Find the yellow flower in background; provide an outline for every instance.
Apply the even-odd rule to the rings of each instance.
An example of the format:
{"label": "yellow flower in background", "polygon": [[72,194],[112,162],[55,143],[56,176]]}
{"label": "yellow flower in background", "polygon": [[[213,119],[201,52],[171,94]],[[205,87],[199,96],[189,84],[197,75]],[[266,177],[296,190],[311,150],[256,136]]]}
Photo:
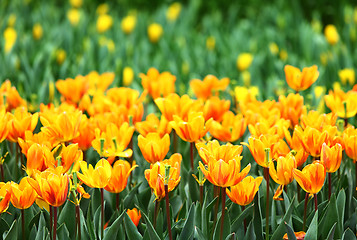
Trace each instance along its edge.
{"label": "yellow flower in background", "polygon": [[163,29],[161,25],[157,23],[153,23],[149,25],[148,30],[148,34],[149,40],[153,43],[154,43],[158,42],[163,33]]}
{"label": "yellow flower in background", "polygon": [[243,53],[239,54],[236,62],[238,70],[241,71],[243,71],[249,68],[253,60],[253,55],[249,53]]}
{"label": "yellow flower in background", "polygon": [[5,51],[6,53],[10,52],[14,45],[16,41],[17,37],[17,33],[15,29],[11,27],[7,27],[9,28],[6,28],[3,34],[3,36],[5,40]]}
{"label": "yellow flower in background", "polygon": [[57,61],[58,65],[62,65],[66,58],[66,54],[65,50],[61,49],[58,49],[56,52],[56,63]]}
{"label": "yellow flower in background", "polygon": [[288,57],[288,54],[286,50],[284,49],[283,48],[280,52],[279,56],[281,60],[286,61]]}
{"label": "yellow flower in background", "polygon": [[97,7],[96,12],[98,15],[102,15],[106,14],[109,10],[109,5],[106,3],[102,3],[104,4],[101,4]]}
{"label": "yellow flower in background", "polygon": [[326,26],[324,31],[325,37],[329,44],[331,45],[335,45],[339,40],[339,35],[335,26],[331,24]]}
{"label": "yellow flower in background", "polygon": [[10,14],[9,18],[8,19],[8,27],[13,27],[15,25],[16,21],[16,15],[14,14]]}
{"label": "yellow flower in background", "polygon": [[129,15],[125,17],[124,17],[121,22],[121,28],[124,33],[129,34],[133,31],[136,25],[136,22],[137,20],[135,15]]}
{"label": "yellow flower in background", "polygon": [[237,102],[242,102],[242,103],[255,101],[257,96],[259,95],[259,88],[254,86],[248,88],[244,87],[237,86],[234,90],[235,97]]}
{"label": "yellow flower in background", "polygon": [[244,85],[244,86],[249,87],[251,82],[251,75],[249,71],[243,71],[242,73],[242,77]]}
{"label": "yellow flower in background", "polygon": [[342,84],[346,85],[347,83],[347,82],[351,85],[353,85],[355,82],[355,73],[354,69],[350,68],[347,68],[340,70],[338,73],[340,79],[342,83]]}
{"label": "yellow flower in background", "polygon": [[171,21],[175,21],[178,17],[180,14],[182,6],[181,3],[177,2],[175,2],[171,4],[167,10],[166,15],[167,20]]}
{"label": "yellow flower in background", "polygon": [[33,28],[33,38],[36,40],[38,40],[42,38],[43,32],[42,26],[38,23],[34,25]]}
{"label": "yellow flower in background", "polygon": [[112,39],[108,39],[106,42],[106,46],[109,52],[112,53],[114,52],[115,48],[115,44],[113,40]]}
{"label": "yellow flower in background", "polygon": [[207,49],[212,51],[213,49],[214,51],[216,42],[214,37],[213,36],[209,36],[208,38],[207,36],[206,43],[206,47]]}
{"label": "yellow flower in background", "polygon": [[123,70],[123,85],[125,86],[129,86],[132,82],[134,78],[134,72],[132,68],[127,66]]}
{"label": "yellow flower in background", "polygon": [[70,22],[72,26],[77,26],[80,20],[80,11],[77,9],[74,8],[70,9],[67,13],[67,17]]}
{"label": "yellow flower in background", "polygon": [[279,52],[279,48],[277,44],[273,42],[269,44],[269,48],[270,52],[274,55],[277,55]]}
{"label": "yellow flower in background", "polygon": [[72,7],[77,8],[81,7],[83,2],[81,1],[83,0],[70,0],[70,3]]}
{"label": "yellow flower in background", "polygon": [[98,17],[96,26],[97,30],[99,33],[103,33],[110,29],[111,28],[113,24],[113,20],[111,16],[106,14],[103,14]]}

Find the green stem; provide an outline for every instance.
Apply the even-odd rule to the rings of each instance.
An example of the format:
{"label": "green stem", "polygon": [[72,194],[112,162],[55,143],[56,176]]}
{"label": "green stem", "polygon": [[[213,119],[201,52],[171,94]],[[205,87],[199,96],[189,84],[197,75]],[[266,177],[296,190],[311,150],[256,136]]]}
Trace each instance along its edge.
{"label": "green stem", "polygon": [[224,222],[225,210],[226,194],[226,189],[227,188],[223,187],[221,189],[222,193],[221,191],[222,197],[222,209],[221,222],[220,235],[220,239],[223,240],[223,234]]}
{"label": "green stem", "polygon": [[171,226],[170,213],[169,202],[169,198],[168,185],[165,184],[164,186],[165,190],[166,209],[167,221],[167,226],[169,235],[169,239],[171,240],[173,239],[172,237]]}
{"label": "green stem", "polygon": [[153,220],[153,227],[156,228],[156,222],[159,209],[159,201],[157,198],[155,201],[154,219]]}
{"label": "green stem", "polygon": [[[247,228],[247,224],[246,219],[245,217],[243,221],[244,227],[244,233],[245,235]],[[242,213],[245,209],[245,206],[241,206]]]}
{"label": "green stem", "polygon": [[21,218],[22,222],[21,220],[22,224],[22,239],[25,240],[25,216],[24,209],[21,209]]}
{"label": "green stem", "polygon": [[317,198],[317,194],[314,194],[315,210],[315,213],[318,209],[318,205]]}
{"label": "green stem", "polygon": [[0,163],[0,167],[1,181],[4,182],[5,182],[4,171],[3,163]]}
{"label": "green stem", "polygon": [[57,207],[53,207],[53,215],[54,219],[53,224],[53,240],[56,240],[57,222]]}
{"label": "green stem", "polygon": [[101,239],[103,239],[104,233],[104,190],[105,189],[101,188]]}
{"label": "green stem", "polygon": [[76,208],[76,212],[77,228],[77,235],[79,240],[81,240],[81,233],[80,218],[80,209],[79,205],[76,205],[75,210]]}
{"label": "green stem", "polygon": [[52,232],[52,228],[53,220],[52,222],[53,218],[53,208],[50,204],[49,208],[50,210],[50,232]]}
{"label": "green stem", "polygon": [[269,201],[269,168],[264,168],[264,175],[266,182],[266,217],[266,240],[270,239],[269,238],[269,206],[270,208]]}
{"label": "green stem", "polygon": [[331,193],[331,187],[332,189],[331,183],[332,185],[331,180],[331,173],[328,173],[328,198],[330,201]]}
{"label": "green stem", "polygon": [[202,208],[203,206],[203,198],[204,188],[203,190],[204,186],[202,185],[198,186],[200,187],[200,202]]}
{"label": "green stem", "polygon": [[194,142],[191,142],[190,145],[190,149],[191,163],[191,169],[193,172],[194,166]]}
{"label": "green stem", "polygon": [[306,229],[306,220],[307,210],[308,196],[309,196],[308,193],[306,193],[304,207],[304,212],[303,225],[303,229],[304,233]]}

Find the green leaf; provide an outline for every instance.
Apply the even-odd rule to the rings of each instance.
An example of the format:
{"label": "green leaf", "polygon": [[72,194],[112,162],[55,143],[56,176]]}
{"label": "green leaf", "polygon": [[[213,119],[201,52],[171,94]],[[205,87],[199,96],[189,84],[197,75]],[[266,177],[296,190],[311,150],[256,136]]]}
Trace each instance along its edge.
{"label": "green leaf", "polygon": [[[333,225],[337,222],[338,222],[338,212],[336,204],[336,199],[335,194],[332,194],[330,200],[329,205],[328,203],[327,209],[318,226],[319,231],[318,235],[320,240],[321,239],[326,239],[327,236]],[[338,239],[340,235],[341,237],[341,229],[339,229],[339,225],[337,225],[335,234],[337,234],[336,236]]]}
{"label": "green leaf", "polygon": [[[253,224],[254,224],[253,221],[251,221],[248,226],[245,236],[245,238],[243,239],[248,240],[255,240],[256,238],[256,237]],[[262,237],[261,239],[263,239]]]}
{"label": "green leaf", "polygon": [[348,230],[347,228],[343,234],[341,239],[344,240],[355,240],[356,238],[355,234],[353,232],[349,227]]}
{"label": "green leaf", "polygon": [[195,179],[192,175],[194,173],[191,169],[188,173],[188,179],[189,195],[193,203],[199,200],[199,188],[198,184]]}
{"label": "green leaf", "polygon": [[0,217],[0,236],[2,236],[5,231],[9,230],[10,227],[4,219]]}
{"label": "green leaf", "polygon": [[[222,239],[224,239],[231,233],[231,229],[230,222],[229,214],[225,213],[224,217],[223,234]],[[213,239],[218,240],[220,239],[221,223],[221,219],[222,215],[221,214],[217,220],[217,224],[216,225]]]}
{"label": "green leaf", "polygon": [[86,225],[87,231],[91,239],[95,239],[96,237],[94,227],[93,219],[92,215],[91,206],[92,202],[90,201],[87,212]]}
{"label": "green leaf", "polygon": [[[284,190],[283,192],[283,197],[284,201],[285,211],[287,211],[287,210],[291,204],[288,196],[285,192]],[[291,215],[287,220],[286,222],[291,226],[292,226],[292,220]]]}
{"label": "green leaf", "polygon": [[135,187],[131,189],[129,193],[124,199],[124,208],[132,209],[134,206],[134,199],[138,192],[138,188],[141,186],[142,182],[141,182],[135,186]]}
{"label": "green leaf", "polygon": [[329,240],[333,240],[334,238],[335,231],[337,224],[338,223],[335,223],[329,233],[329,234],[327,238]]}
{"label": "green leaf", "polygon": [[[76,224],[76,213],[75,215],[76,209],[75,211],[75,206],[72,202],[68,201],[67,201],[60,213],[60,214],[58,218],[58,226],[61,226],[64,222],[66,225],[66,229],[69,231],[71,238],[74,238],[77,225]],[[68,229],[67,227],[68,225]]]}
{"label": "green leaf", "polygon": [[296,237],[294,231],[289,224],[285,222],[285,226],[287,234],[289,240],[296,240]]}
{"label": "green leaf", "polygon": [[258,239],[263,239],[263,228],[261,212],[260,204],[260,200],[259,191],[255,197],[254,202],[254,207],[253,220],[255,235]]}
{"label": "green leaf", "polygon": [[126,212],[124,212],[124,219],[125,231],[127,235],[130,240],[142,239],[142,235],[139,233],[137,228],[130,218]]}
{"label": "green leaf", "polygon": [[14,220],[9,230],[5,235],[4,240],[10,240],[17,239],[18,237],[18,228],[17,230],[18,226],[16,225],[18,225],[16,220]]}
{"label": "green leaf", "polygon": [[294,200],[295,197],[294,197],[290,204],[290,205],[282,220],[281,225],[280,223],[276,230],[273,234],[271,238],[271,240],[281,240],[283,237],[286,231],[284,226],[288,219],[291,219],[291,215],[293,210]]}
{"label": "green leaf", "polygon": [[195,225],[194,223],[195,215],[195,207],[193,202],[192,204],[189,211],[188,216],[185,222],[181,233],[179,237],[179,240],[185,240],[191,238],[192,235],[193,237]]}
{"label": "green leaf", "polygon": [[201,228],[195,227],[195,239],[201,240],[205,240],[208,238],[205,236],[204,235],[200,229]]}
{"label": "green leaf", "polygon": [[243,222],[247,217],[252,215],[254,208],[254,204],[252,204],[243,211],[233,222],[231,227],[231,231],[236,232],[237,232],[239,227],[241,226]]}
{"label": "green leaf", "polygon": [[234,233],[232,233],[228,235],[225,239],[226,240],[232,240],[236,239],[236,235],[235,237],[236,234]]}
{"label": "green leaf", "polygon": [[147,231],[149,235],[151,240],[160,240],[160,238],[155,230],[153,226],[149,220],[147,216],[140,208],[140,207],[136,206],[140,209],[142,217],[143,217],[143,220],[146,224],[147,228],[146,232]]}
{"label": "green leaf", "polygon": [[104,236],[103,240],[111,240],[116,239],[116,237],[118,233],[119,226],[120,226],[124,217],[124,215],[126,212],[124,211],[113,223],[111,226],[107,227],[105,233],[104,231]]}
{"label": "green leaf", "polygon": [[317,230],[318,224],[318,209],[315,213],[315,214],[311,222],[305,237],[306,239],[317,240],[318,228]]}
{"label": "green leaf", "polygon": [[46,229],[46,224],[42,211],[40,213],[40,218],[39,222],[38,231],[36,236],[36,240],[40,240],[45,239],[46,233],[47,232]]}
{"label": "green leaf", "polygon": [[216,202],[217,200],[218,202],[218,197],[216,197],[207,205],[208,198],[207,200],[208,195],[206,192],[203,206],[201,211],[202,213],[202,231],[208,239],[208,236],[210,236],[210,230],[211,230],[209,226],[209,217],[213,207]]}
{"label": "green leaf", "polygon": [[[341,234],[344,228],[344,217],[346,202],[346,195],[344,190],[342,188],[339,193],[337,197],[337,201],[336,203],[338,214],[338,219],[337,217],[338,223],[338,228]],[[337,235],[337,237],[340,237],[340,235]]]}
{"label": "green leaf", "polygon": [[67,228],[65,223],[61,224],[57,229],[57,234],[56,234],[58,238],[58,240],[67,240],[71,239],[69,235],[69,232]]}

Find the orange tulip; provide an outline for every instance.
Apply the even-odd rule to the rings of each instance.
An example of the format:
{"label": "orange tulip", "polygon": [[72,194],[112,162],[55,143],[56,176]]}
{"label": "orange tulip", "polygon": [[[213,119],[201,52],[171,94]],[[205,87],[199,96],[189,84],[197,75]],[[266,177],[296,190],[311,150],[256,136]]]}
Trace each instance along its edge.
{"label": "orange tulip", "polygon": [[83,153],[79,148],[77,144],[71,144],[67,146],[62,146],[61,152],[59,156],[61,158],[60,165],[63,166],[63,173],[67,172],[72,166],[73,164],[73,171],[78,171],[79,169],[79,164],[82,160],[83,162]]}
{"label": "orange tulip", "polygon": [[281,157],[277,158],[276,163],[277,161],[276,169],[273,162],[270,162],[269,167],[269,172],[271,177],[276,183],[280,185],[275,193],[274,197],[272,198],[275,200],[283,200],[278,197],[282,194],[284,186],[289,184],[290,183],[294,180],[293,171],[297,166],[294,156],[292,154],[288,154],[284,157]]}
{"label": "orange tulip", "polygon": [[54,169],[48,167],[44,172],[40,172],[36,170],[34,172],[34,179],[30,178],[27,179],[29,183],[34,189],[40,197],[44,200],[50,205],[54,207],[58,207],[64,204],[67,199],[69,184],[69,178],[67,174],[62,174],[63,170],[61,166]]}
{"label": "orange tulip", "polygon": [[314,110],[312,110],[305,114],[302,114],[300,120],[301,127],[304,129],[308,126],[312,128],[318,129],[320,131],[327,125],[335,126],[336,124],[337,119],[337,115],[333,113],[325,114],[321,114]]}
{"label": "orange tulip", "polygon": [[325,95],[325,99],[326,105],[334,113],[339,117],[344,118],[349,118],[355,116],[357,112],[357,92],[353,91],[349,91],[346,93],[342,90],[337,88],[333,90],[335,91],[330,90],[328,95]]}
{"label": "orange tulip", "polygon": [[157,105],[163,116],[169,121],[174,121],[173,116],[176,115],[180,117],[182,119],[186,121],[190,112],[202,109],[203,104],[202,101],[199,101],[191,99],[188,95],[183,95],[181,98],[179,95],[175,94],[170,94],[164,98],[158,98],[154,100],[156,105]]}
{"label": "orange tulip", "polygon": [[299,94],[295,94],[291,93],[286,97],[282,95],[279,96],[279,104],[281,113],[281,117],[285,119],[290,120],[292,128],[294,128],[294,126],[299,124],[299,120],[301,115],[306,111],[306,107],[304,105],[304,97]]}
{"label": "orange tulip", "polygon": [[357,161],[357,129],[351,128],[353,127],[350,127],[346,128],[343,134],[343,143],[345,151],[347,156],[352,159],[354,163]]}
{"label": "orange tulip", "polygon": [[101,74],[97,74],[99,73],[95,71],[91,71],[88,75],[85,76],[87,80],[89,83],[89,92],[93,92],[97,91],[101,92],[105,92],[107,89],[112,83],[114,81],[115,75],[113,72],[106,72]]}
{"label": "orange tulip", "polygon": [[330,173],[335,172],[337,171],[341,164],[342,156],[342,146],[338,143],[332,147],[331,148],[324,143],[323,142],[321,153],[321,161],[324,165],[326,169],[326,172]]}
{"label": "orange tulip", "polygon": [[205,121],[205,119],[202,112],[193,112],[188,115],[188,119],[189,120],[185,121],[178,116],[174,114],[174,121],[171,121],[170,123],[172,127],[176,132],[179,137],[183,140],[187,142],[195,142],[205,136],[211,127],[212,119]]}
{"label": "orange tulip", "polygon": [[25,134],[24,139],[20,138],[18,138],[18,143],[21,148],[23,154],[27,156],[28,151],[30,147],[34,144],[38,144],[42,146],[46,146],[49,150],[50,149],[54,148],[56,143],[51,140],[47,135],[42,132],[41,132],[34,134],[30,131],[25,131]]}
{"label": "orange tulip", "polygon": [[222,121],[222,116],[223,116],[225,112],[229,111],[230,107],[230,100],[219,99],[217,96],[213,96],[206,100],[203,109],[204,116],[206,120],[212,118],[217,121]]}
{"label": "orange tulip", "polygon": [[5,111],[5,108],[0,108],[0,143],[4,141],[6,139],[9,132],[9,131],[8,127],[7,127],[10,116],[10,114]]}
{"label": "orange tulip", "polygon": [[233,142],[237,140],[243,136],[246,130],[247,124],[246,125],[246,120],[244,119],[242,114],[235,115],[230,111],[226,112],[225,112],[222,118],[222,122],[220,123],[216,121],[212,121],[212,124],[210,130],[209,130],[213,137],[221,141],[226,142]]}
{"label": "orange tulip", "polygon": [[92,120],[94,119],[88,119],[86,115],[82,115],[81,121],[79,127],[79,136],[73,139],[72,142],[73,143],[77,143],[80,149],[84,151],[88,150],[92,145],[91,143],[95,138],[95,130],[96,126],[94,121]]}
{"label": "orange tulip", "polygon": [[124,190],[127,185],[127,180],[131,173],[138,165],[134,165],[131,167],[129,163],[127,161],[121,160],[117,160],[114,164],[111,170],[111,176],[109,181],[107,185],[104,189],[112,193],[119,193]]}
{"label": "orange tulip", "polygon": [[262,119],[263,119],[269,123],[267,124],[271,126],[281,118],[281,114],[278,103],[277,103],[273,100],[267,100],[263,102],[255,101],[254,101],[244,104],[240,104],[240,108],[242,113],[247,120],[247,123],[255,125],[258,122],[262,121]]}
{"label": "orange tulip", "polygon": [[[130,149],[125,150],[131,140],[135,128],[131,126],[126,122],[119,127],[113,123],[109,123],[106,127],[106,131],[102,133],[98,127],[95,131],[96,138],[92,141],[92,145],[95,150],[102,156],[107,157],[116,157],[114,156],[123,157],[131,157],[133,151]],[[101,141],[104,141],[103,148],[101,150]]]}
{"label": "orange tulip", "polygon": [[255,179],[251,176],[247,176],[240,182],[236,185],[230,187],[230,190],[226,188],[226,192],[231,201],[241,206],[245,206],[251,203],[259,189],[259,187],[263,179],[263,177],[258,177]]}
{"label": "orange tulip", "polygon": [[297,68],[290,65],[286,65],[284,68],[286,79],[287,82],[290,87],[296,91],[301,91],[305,90],[311,86],[317,79],[319,75],[316,64],[310,67],[307,67],[303,68],[302,72]]}
{"label": "orange tulip", "polygon": [[304,167],[305,168],[301,171],[297,169],[293,169],[293,174],[295,179],[301,187],[302,188],[307,192],[311,194],[315,194],[319,192],[321,189],[324,183],[326,174],[326,170],[323,164],[318,161],[316,161]]}
{"label": "orange tulip", "polygon": [[32,114],[28,112],[27,108],[23,107],[19,107],[17,108],[16,108],[14,113],[10,119],[9,120],[7,126],[9,130],[8,134],[7,139],[12,142],[17,142],[19,137],[20,138],[24,138],[26,130],[33,132],[36,127],[38,120],[38,113]]}
{"label": "orange tulip", "polygon": [[29,208],[33,204],[37,197],[37,194],[33,187],[29,184],[28,179],[30,177],[26,177],[22,178],[19,184],[12,182],[11,183],[11,192],[12,190],[11,198],[11,202],[13,206],[19,209],[25,209]]}
{"label": "orange tulip", "polygon": [[105,159],[102,159],[97,162],[94,169],[90,163],[88,167],[86,162],[82,161],[81,163],[80,161],[80,166],[82,173],[77,173],[78,178],[85,184],[91,188],[103,188],[107,186],[110,180],[112,173],[112,168],[109,162]]}
{"label": "orange tulip", "polygon": [[170,125],[168,120],[162,115],[160,120],[156,115],[152,113],[148,115],[147,114],[146,120],[141,122],[137,122],[135,125],[136,130],[142,135],[143,135],[145,138],[148,133],[154,132],[158,133],[161,138],[166,134],[170,134],[170,133],[172,129]]}
{"label": "orange tulip", "polygon": [[293,136],[291,136],[289,130],[287,129],[285,129],[285,138],[291,149],[296,152],[295,156],[295,160],[297,167],[299,167],[303,165],[306,161],[309,155],[305,150],[300,140],[299,140],[295,131],[293,132]]}
{"label": "orange tulip", "polygon": [[161,199],[165,197],[164,181],[165,171],[165,166],[167,165],[171,166],[169,175],[168,186],[168,192],[172,191],[177,186],[181,179],[180,174],[180,170],[182,158],[181,154],[175,153],[168,159],[151,165],[149,169],[145,170],[144,174],[147,181],[154,192],[156,199],[160,201]]}
{"label": "orange tulip", "polygon": [[306,152],[307,152],[313,157],[318,157],[320,156],[322,144],[327,141],[328,136],[328,132],[326,131],[320,132],[319,130],[309,127],[309,126],[304,129],[306,130],[302,130],[301,127],[296,126],[294,131],[296,132],[297,136],[297,137],[302,144]]}
{"label": "orange tulip", "polygon": [[153,164],[154,163],[158,161],[162,161],[164,159],[170,148],[170,138],[168,134],[167,134],[162,138],[160,137],[158,133],[149,133],[145,138],[141,135],[138,136],[138,145],[146,161]]}
{"label": "orange tulip", "polygon": [[139,75],[142,80],[142,84],[143,88],[147,90],[148,92],[152,97],[154,99],[161,97],[165,97],[171,93],[175,93],[175,86],[176,76],[173,75],[169,72],[165,72],[161,73],[160,74],[158,70],[154,68],[150,68],[147,73],[146,75],[142,73]]}
{"label": "orange tulip", "polygon": [[198,79],[194,79],[190,81],[190,86],[192,89],[197,98],[207,99],[208,98],[216,91],[222,91],[226,89],[229,84],[229,78],[223,78],[220,80],[215,76],[211,75],[207,75],[202,81]]}
{"label": "orange tulip", "polygon": [[29,176],[32,176],[34,170],[37,170],[41,172],[46,170],[47,168],[51,167],[53,168],[55,164],[55,160],[51,151],[47,146],[34,143],[29,148],[26,155],[27,159],[26,167],[26,171]]}
{"label": "orange tulip", "polygon": [[5,104],[3,103],[6,107],[6,110],[9,112],[19,107],[26,107],[27,105],[26,100],[22,99],[17,90],[16,87],[12,86],[10,80],[7,80],[3,82],[3,83],[0,87],[0,94],[1,100],[0,99],[1,104],[4,97],[6,97],[6,102]]}
{"label": "orange tulip", "polygon": [[285,129],[288,129],[290,125],[290,121],[282,118],[277,120],[277,121],[269,123],[268,121],[263,118],[262,117],[255,125],[251,124],[247,125],[250,132],[253,137],[258,137],[262,135],[273,135],[277,134],[281,138],[285,137],[284,136]]}
{"label": "orange tulip", "polygon": [[74,78],[75,79],[69,78],[68,78],[64,80],[58,80],[56,83],[56,87],[63,97],[63,100],[72,103],[78,103],[86,92],[87,92],[89,88],[89,84],[87,78],[83,76],[79,75]]}
{"label": "orange tulip", "polygon": [[207,144],[203,143],[196,143],[196,147],[199,154],[204,164],[207,165],[211,159],[215,160],[216,161],[220,160],[220,159],[228,163],[229,160],[233,160],[240,161],[242,158],[241,154],[244,148],[240,145],[233,145],[229,143],[226,144],[221,146],[217,140],[212,140],[214,141],[209,141]]}
{"label": "orange tulip", "polygon": [[10,182],[6,183],[2,182],[0,182],[0,214],[4,212],[8,209],[12,192],[11,191],[11,187]]}
{"label": "orange tulip", "polygon": [[137,227],[141,218],[141,213],[137,208],[133,208],[133,209],[130,210],[129,208],[127,211],[127,213],[132,221],[135,225]]}
{"label": "orange tulip", "polygon": [[[306,233],[303,231],[299,231],[301,232],[294,232],[296,239],[297,240],[304,240]],[[288,240],[288,237],[287,232],[283,237],[284,240]]]}

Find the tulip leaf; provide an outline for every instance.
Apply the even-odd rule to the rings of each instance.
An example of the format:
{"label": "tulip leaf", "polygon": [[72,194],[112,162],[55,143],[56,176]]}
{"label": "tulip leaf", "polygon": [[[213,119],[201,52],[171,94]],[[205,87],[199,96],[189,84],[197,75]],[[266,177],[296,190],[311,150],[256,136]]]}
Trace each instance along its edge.
{"label": "tulip leaf", "polygon": [[225,239],[226,240],[233,240],[237,237],[235,237],[235,233],[232,233],[228,235]]}
{"label": "tulip leaf", "polygon": [[272,232],[274,232],[277,226],[276,208],[276,201],[272,201],[271,216],[271,220],[270,218]]}
{"label": "tulip leaf", "polygon": [[284,216],[281,223],[279,225],[273,234],[271,238],[271,240],[278,240],[282,239],[286,231],[285,228],[285,221],[286,223],[288,219],[291,219],[291,215],[293,210],[294,200],[295,197],[294,197],[291,202],[289,207]]}
{"label": "tulip leaf", "polygon": [[[253,221],[251,221],[248,226],[245,236],[244,240],[255,240],[256,238],[256,237],[254,229]],[[261,239],[263,239],[262,237]]]}
{"label": "tulip leaf", "polygon": [[195,227],[195,239],[201,240],[205,240],[208,238],[204,236],[204,235],[200,229],[201,228]]}
{"label": "tulip leaf", "polygon": [[157,215],[156,224],[155,229],[161,239],[163,238],[164,221],[164,216],[162,208],[160,208]]}
{"label": "tulip leaf", "polygon": [[75,206],[72,202],[68,201],[67,201],[62,209],[58,218],[58,226],[59,226],[64,223],[66,223],[66,227],[68,226],[67,230],[69,231],[71,238],[74,238],[76,229],[76,216],[75,211],[76,213]]}
{"label": "tulip leaf", "polygon": [[239,228],[243,222],[248,216],[252,215],[252,213],[254,209],[254,204],[253,204],[249,206],[233,221],[231,228],[232,231],[238,231]]}
{"label": "tulip leaf", "polygon": [[38,231],[36,236],[36,240],[41,240],[45,238],[46,234],[46,224],[44,216],[41,210],[40,213],[40,218],[39,222]]}
{"label": "tulip leaf", "polygon": [[317,235],[318,231],[317,226],[318,228],[318,211],[319,213],[318,209],[315,213],[315,214],[311,222],[305,237],[306,239],[317,240]]}
{"label": "tulip leaf", "polygon": [[124,212],[124,219],[125,231],[127,235],[130,240],[142,239],[142,235],[139,233],[137,228],[130,218],[126,212]]}
{"label": "tulip leaf", "polygon": [[285,226],[287,234],[289,240],[296,240],[296,237],[294,231],[289,224],[285,222]]}
{"label": "tulip leaf", "polygon": [[[143,218],[144,223],[145,222],[147,227],[146,231],[147,231],[151,240],[160,240],[160,238],[153,226],[151,222],[149,220],[147,216],[140,208],[140,207],[136,206],[140,209],[140,211]],[[144,235],[145,237],[145,232]]]}
{"label": "tulip leaf", "polygon": [[126,212],[124,211],[113,223],[111,226],[107,227],[105,233],[104,231],[104,236],[103,240],[109,240],[116,239],[117,235],[119,231],[118,230],[121,224],[124,217],[124,215]]}
{"label": "tulip leaf", "polygon": [[192,175],[194,173],[191,169],[188,173],[188,179],[189,195],[191,199],[192,202],[195,202],[199,200],[199,188],[198,184],[195,179]]}
{"label": "tulip leaf", "polygon": [[218,202],[218,197],[215,197],[207,206],[207,195],[209,194],[205,194],[205,198],[202,209],[202,231],[206,236],[207,238],[210,234],[210,229],[211,229],[209,225],[209,217],[213,207],[216,202],[217,200]]}
{"label": "tulip leaf", "polygon": [[91,206],[92,203],[90,201],[87,212],[86,227],[88,231],[88,233],[91,239],[95,239],[96,237],[94,227],[94,223],[92,215]]}
{"label": "tulip leaf", "polygon": [[356,239],[356,236],[350,228],[346,229],[342,236],[341,240],[352,240]]}
{"label": "tulip leaf", "polygon": [[[318,236],[319,236],[320,240],[321,238],[326,239],[327,236],[332,227],[338,220],[338,212],[336,204],[336,199],[335,194],[332,194],[330,200],[329,205],[328,203],[327,209],[318,226],[319,232]],[[336,236],[338,239],[340,235],[341,237],[341,229],[339,229],[339,225],[337,225],[336,230]]]}
{"label": "tulip leaf", "polygon": [[[224,216],[223,230],[223,234],[222,239],[224,239],[231,233],[230,218],[228,213],[227,215],[227,211]],[[217,217],[217,223],[215,227],[214,235],[213,239],[218,240],[220,239],[221,222],[221,219],[222,215],[220,215],[218,219]]]}
{"label": "tulip leaf", "polygon": [[5,236],[2,238],[5,240],[10,240],[17,239],[18,237],[18,229],[17,231],[18,226],[16,225],[18,225],[16,219],[15,219],[12,224],[10,228],[7,233],[6,231],[4,234]]}
{"label": "tulip leaf", "polygon": [[61,224],[57,229],[57,234],[58,240],[66,240],[71,239],[69,235],[69,232],[67,228],[65,223]]}
{"label": "tulip leaf", "polygon": [[195,227],[200,228],[198,229],[202,228],[202,210],[201,212],[202,207],[200,203],[201,202],[197,202],[195,208],[196,208],[195,211]]}
{"label": "tulip leaf", "polygon": [[336,203],[338,214],[338,223],[341,234],[344,228],[343,223],[344,225],[344,217],[346,201],[346,195],[344,190],[342,188],[339,193],[337,197],[337,201]]}
{"label": "tulip leaf", "polygon": [[[283,197],[284,201],[285,211],[287,211],[287,210],[290,206],[291,204],[288,196],[285,192],[284,190],[283,193]],[[292,220],[291,215],[287,220],[286,222],[291,226],[292,226]]]}
{"label": "tulip leaf", "polygon": [[36,239],[36,236],[40,231],[37,230],[36,225],[33,225],[29,234],[29,239]]}
{"label": "tulip leaf", "polygon": [[135,187],[131,189],[129,193],[124,199],[124,208],[132,209],[134,206],[134,200],[136,195],[137,197],[138,188],[141,186],[142,182],[141,182],[135,186]]}
{"label": "tulip leaf", "polygon": [[335,231],[337,224],[336,222],[331,229],[327,238],[327,240],[333,240],[334,238]]}
{"label": "tulip leaf", "polygon": [[4,219],[0,217],[0,236],[2,236],[4,232],[8,230],[10,226],[8,224]]}
{"label": "tulip leaf", "polygon": [[255,236],[259,239],[263,239],[263,228],[261,212],[260,203],[260,197],[259,192],[258,192],[254,200],[254,209],[253,220]]}
{"label": "tulip leaf", "polygon": [[185,240],[190,238],[194,235],[195,225],[194,221],[195,219],[195,207],[193,202],[188,213],[188,215],[185,222],[184,223],[182,231],[179,237],[179,240]]}

